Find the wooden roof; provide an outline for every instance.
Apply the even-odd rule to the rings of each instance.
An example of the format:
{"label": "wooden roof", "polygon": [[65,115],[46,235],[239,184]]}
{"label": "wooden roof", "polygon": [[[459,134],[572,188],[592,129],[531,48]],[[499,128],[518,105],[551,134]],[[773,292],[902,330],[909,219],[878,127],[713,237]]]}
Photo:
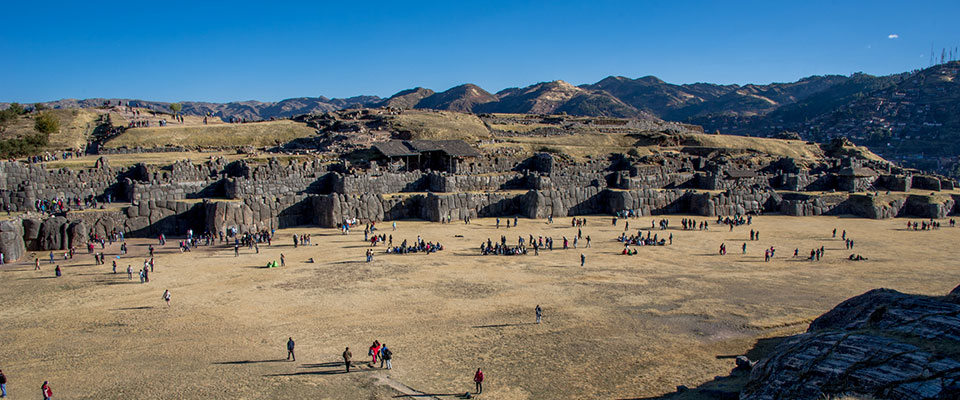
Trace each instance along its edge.
{"label": "wooden roof", "polygon": [[404,141],[396,140],[374,143],[372,147],[387,157],[394,157],[415,156],[420,153],[407,146]]}
{"label": "wooden roof", "polygon": [[461,157],[479,157],[480,153],[469,144],[461,140],[413,140],[404,142],[418,152],[437,151],[441,151],[450,156]]}

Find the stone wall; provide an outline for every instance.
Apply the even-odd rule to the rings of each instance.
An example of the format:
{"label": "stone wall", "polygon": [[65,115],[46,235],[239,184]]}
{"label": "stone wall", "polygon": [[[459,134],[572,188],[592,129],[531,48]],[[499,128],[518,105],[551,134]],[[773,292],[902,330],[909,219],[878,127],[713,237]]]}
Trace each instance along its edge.
{"label": "stone wall", "polygon": [[398,172],[394,173],[388,172],[376,175],[370,174],[345,175],[337,173],[332,173],[332,193],[355,194],[367,193],[380,194],[406,192],[418,192],[427,190],[430,185],[430,174],[415,171],[413,172]]}
{"label": "stone wall", "polygon": [[118,186],[117,179],[121,170],[107,167],[73,170],[65,168],[54,170],[47,170],[43,164],[30,164],[18,162],[0,162],[0,205],[9,206],[11,211],[36,211],[35,202],[39,199],[78,199],[84,200],[91,197],[103,198],[106,193],[113,194]]}
{"label": "stone wall", "polygon": [[529,187],[528,176],[517,172],[504,172],[506,173],[475,175],[458,175],[442,173],[433,173],[429,174],[429,183],[428,187],[430,191],[441,193],[452,193],[464,191],[491,191],[524,189]]}
{"label": "stone wall", "polygon": [[939,179],[935,177],[920,175],[916,175],[912,177],[912,186],[917,189],[938,191],[941,190],[941,183]]}

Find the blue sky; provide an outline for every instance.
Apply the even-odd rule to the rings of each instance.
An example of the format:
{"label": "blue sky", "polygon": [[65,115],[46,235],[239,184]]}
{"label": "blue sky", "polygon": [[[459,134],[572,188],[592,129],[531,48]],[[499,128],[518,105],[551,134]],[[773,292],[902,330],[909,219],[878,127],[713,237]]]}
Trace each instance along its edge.
{"label": "blue sky", "polygon": [[6,2],[0,26],[0,101],[34,102],[64,98],[118,97],[168,101],[276,100],[305,96],[344,97],[363,94],[385,96],[418,85],[440,91],[462,83],[475,83],[489,91],[559,79],[576,84],[591,83],[613,74],[635,78],[652,74],[669,82],[760,83],[791,81],[814,74],[889,74],[928,66],[931,42],[938,58],[942,47],[960,46],[960,1],[766,1],[744,2],[698,1],[535,1],[247,2],[225,2]]}

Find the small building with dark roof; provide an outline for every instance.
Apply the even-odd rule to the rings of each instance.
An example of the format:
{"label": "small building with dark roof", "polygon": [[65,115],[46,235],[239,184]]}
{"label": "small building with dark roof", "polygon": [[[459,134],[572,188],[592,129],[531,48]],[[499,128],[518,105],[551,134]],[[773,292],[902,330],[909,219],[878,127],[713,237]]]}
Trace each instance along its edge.
{"label": "small building with dark roof", "polygon": [[481,155],[474,147],[461,140],[394,140],[386,142],[373,143],[373,148],[389,162],[401,161],[405,163],[407,170],[426,169],[455,173],[463,162],[477,158]]}

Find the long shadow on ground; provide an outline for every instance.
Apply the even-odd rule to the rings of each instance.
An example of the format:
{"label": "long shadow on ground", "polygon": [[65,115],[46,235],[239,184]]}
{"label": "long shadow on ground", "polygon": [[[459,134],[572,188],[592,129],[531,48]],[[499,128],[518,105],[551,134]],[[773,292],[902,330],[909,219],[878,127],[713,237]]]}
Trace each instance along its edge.
{"label": "long shadow on ground", "polygon": [[289,361],[286,359],[270,359],[266,360],[250,360],[232,361],[218,362],[212,363],[218,365],[237,365],[250,364],[265,363],[282,362]]}
{"label": "long shadow on ground", "polygon": [[[750,371],[741,371],[734,369],[728,376],[717,376],[714,380],[706,382],[694,388],[689,388],[679,385],[677,391],[659,396],[638,398],[627,398],[618,400],[734,400],[739,399],[739,394],[741,390],[749,380]],[[759,360],[765,357],[781,342],[788,337],[774,337],[770,338],[758,339],[753,348],[743,355],[753,361]],[[739,355],[717,355],[718,359],[734,359]]]}
{"label": "long shadow on ground", "polygon": [[508,323],[500,324],[482,325],[472,326],[472,328],[493,328],[506,327],[517,326],[532,325],[536,325],[536,323],[534,322],[528,322],[526,323]]}

